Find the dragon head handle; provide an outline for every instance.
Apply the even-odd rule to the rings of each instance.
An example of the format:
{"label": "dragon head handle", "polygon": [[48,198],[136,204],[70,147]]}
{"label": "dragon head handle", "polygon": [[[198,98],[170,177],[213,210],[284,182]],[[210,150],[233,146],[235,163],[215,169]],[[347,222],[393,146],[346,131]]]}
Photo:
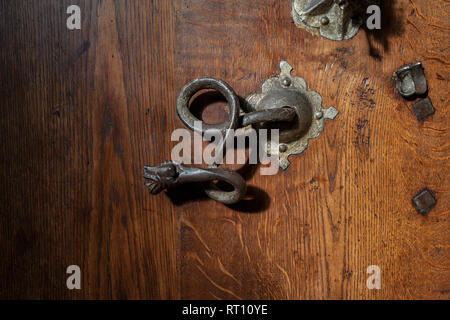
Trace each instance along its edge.
{"label": "dragon head handle", "polygon": [[159,166],[151,167],[148,166],[144,167],[144,178],[150,181],[144,185],[150,189],[151,194],[155,195],[175,184],[179,175],[178,164],[171,161],[167,161],[160,164]]}

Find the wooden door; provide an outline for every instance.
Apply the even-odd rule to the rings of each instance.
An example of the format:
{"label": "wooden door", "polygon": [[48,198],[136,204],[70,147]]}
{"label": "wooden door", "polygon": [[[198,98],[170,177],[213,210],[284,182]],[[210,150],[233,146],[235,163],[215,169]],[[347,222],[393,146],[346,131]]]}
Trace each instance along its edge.
{"label": "wooden door", "polygon": [[[431,298],[446,299],[450,298],[449,175],[449,26],[450,3],[438,0],[386,1],[381,32],[360,31],[351,41],[335,42],[316,37],[293,25],[290,0],[232,0],[122,1],[105,0],[19,1],[0,1],[1,84],[0,151],[0,298],[121,299],[382,299]],[[212,76],[228,82],[242,98],[258,90],[265,79],[277,73],[280,60],[287,60],[314,91],[322,94],[324,106],[334,106],[341,112],[334,121],[327,121],[322,136],[312,141],[304,154],[291,158],[291,168],[274,176],[253,175],[247,182],[253,199],[230,208],[194,193],[151,196],[143,185],[142,168],[170,158],[172,130],[183,127],[176,114],[176,98],[183,85],[197,77]],[[413,102],[404,100],[396,90],[392,75],[399,66],[420,60],[423,64],[429,84],[429,95],[437,112],[423,123],[417,121],[411,107]],[[411,198],[426,187],[434,192],[438,205],[427,215],[420,215],[412,205]],[[82,277],[82,290],[68,290],[66,268],[78,264]],[[67,30],[67,8],[74,3],[81,8],[81,30]],[[366,284],[368,266],[380,266],[381,290],[369,290]]]}

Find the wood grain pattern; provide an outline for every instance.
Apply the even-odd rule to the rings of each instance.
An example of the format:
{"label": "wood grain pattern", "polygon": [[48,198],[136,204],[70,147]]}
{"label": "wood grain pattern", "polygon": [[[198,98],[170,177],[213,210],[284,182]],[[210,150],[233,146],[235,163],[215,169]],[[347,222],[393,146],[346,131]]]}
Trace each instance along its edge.
{"label": "wood grain pattern", "polygon": [[[221,1],[217,0],[137,1],[92,0],[88,1],[0,1],[1,86],[0,149],[0,298],[127,299],[450,299],[449,170],[449,28],[450,3],[446,1],[404,0],[386,5],[382,31],[375,33],[363,30],[351,41],[334,42],[313,36],[295,27],[290,16],[291,1],[263,0]],[[174,111],[177,94],[184,84],[199,76],[213,76],[225,80],[243,97],[257,90],[266,78],[277,73],[280,60],[288,60],[313,90],[322,94],[324,106],[335,106],[340,112],[336,120],[326,122],[323,135],[311,142],[304,155],[291,157],[291,168],[272,177],[254,174],[248,181],[253,199],[231,208],[216,203],[187,189],[175,194],[152,196],[143,187],[142,166],[169,159],[172,146],[170,133],[183,125]],[[437,113],[422,124],[416,120],[409,102],[397,94],[391,75],[400,65],[422,60],[430,87],[429,94]],[[436,192],[437,206],[426,216],[418,215],[410,201],[425,186]],[[66,30],[66,7],[77,3],[82,9],[82,30]],[[66,268],[75,263],[82,269],[82,291],[66,289]],[[382,269],[382,290],[368,290],[366,268],[374,263]]]}

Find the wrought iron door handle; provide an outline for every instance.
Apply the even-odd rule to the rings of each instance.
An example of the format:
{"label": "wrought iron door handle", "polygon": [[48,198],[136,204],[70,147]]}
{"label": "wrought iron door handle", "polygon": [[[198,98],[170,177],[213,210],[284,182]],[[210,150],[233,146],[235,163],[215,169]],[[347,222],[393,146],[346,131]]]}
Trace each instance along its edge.
{"label": "wrought iron door handle", "polygon": [[[295,110],[285,107],[251,112],[240,116],[240,105],[238,97],[230,86],[222,80],[213,78],[201,78],[193,81],[186,85],[180,92],[177,102],[177,111],[180,118],[185,125],[192,130],[198,130],[194,122],[202,122],[202,133],[211,129],[217,129],[221,131],[225,137],[224,141],[225,143],[229,129],[235,129],[247,126],[261,122],[269,122],[290,121],[294,119],[296,115]],[[155,167],[148,166],[144,167],[144,178],[148,180],[146,184],[152,194],[157,194],[166,189],[187,183],[204,183],[204,192],[212,199],[225,204],[233,204],[239,202],[245,194],[246,190],[246,185],[244,180],[240,174],[228,169],[215,167],[209,168],[189,167],[173,161],[166,161]],[[230,113],[229,120],[222,124],[216,125],[206,124],[202,121],[194,116],[189,109],[189,102],[196,93],[205,89],[214,89],[221,93],[226,99],[230,107]],[[220,189],[213,181],[219,181],[228,183],[233,187],[233,191],[225,191]],[[224,148],[223,144],[217,147],[218,152]]]}
{"label": "wrought iron door handle", "polygon": [[[183,87],[177,100],[177,111],[180,118],[187,127],[202,134],[211,129],[219,130],[224,137],[220,145],[216,146],[215,153],[222,153],[229,134],[234,129],[250,126],[257,128],[276,128],[280,130],[280,142],[268,141],[266,148],[273,151],[269,144],[277,145],[278,150],[279,166],[286,170],[289,166],[288,157],[293,154],[299,154],[307,148],[309,139],[318,137],[322,131],[325,119],[334,119],[338,112],[332,107],[324,110],[320,94],[309,90],[304,79],[291,76],[292,68],[287,62],[283,61],[279,64],[281,71],[279,75],[266,80],[262,87],[262,92],[250,95],[246,100],[246,113],[241,109],[239,98],[231,87],[221,80],[213,78],[201,78],[193,81]],[[245,196],[246,186],[244,179],[237,172],[224,168],[220,168],[216,165],[208,168],[189,167],[173,161],[166,161],[155,167],[148,166],[144,167],[144,177],[147,181],[146,185],[152,194],[157,194],[166,189],[186,183],[203,183],[206,195],[219,202],[226,204],[233,204],[238,202]],[[189,108],[189,102],[196,93],[205,89],[214,89],[223,95],[229,104],[229,119],[224,123],[217,125],[206,124],[192,114]],[[225,182],[232,186],[234,190],[228,191],[220,189],[216,181]],[[195,122],[202,122],[201,128],[196,127]]]}

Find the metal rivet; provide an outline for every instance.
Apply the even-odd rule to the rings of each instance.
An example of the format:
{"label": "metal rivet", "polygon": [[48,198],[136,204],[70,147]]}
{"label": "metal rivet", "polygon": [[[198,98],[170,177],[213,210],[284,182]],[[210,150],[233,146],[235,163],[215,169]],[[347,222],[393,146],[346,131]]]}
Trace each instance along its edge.
{"label": "metal rivet", "polygon": [[430,190],[426,189],[425,189],[418,194],[414,197],[412,201],[418,212],[423,215],[427,214],[432,208],[434,208],[437,202],[433,195],[433,194]]}
{"label": "metal rivet", "polygon": [[282,85],[288,87],[291,85],[291,79],[287,77],[284,77],[282,80]]}
{"label": "metal rivet", "polygon": [[289,149],[288,148],[286,145],[282,144],[279,146],[279,151],[281,152],[285,152]]}
{"label": "metal rivet", "polygon": [[322,111],[319,111],[315,113],[316,120],[317,119],[321,119],[324,115]]}
{"label": "metal rivet", "polygon": [[325,16],[320,19],[320,23],[323,25],[328,25],[330,21],[328,17],[326,16]]}

